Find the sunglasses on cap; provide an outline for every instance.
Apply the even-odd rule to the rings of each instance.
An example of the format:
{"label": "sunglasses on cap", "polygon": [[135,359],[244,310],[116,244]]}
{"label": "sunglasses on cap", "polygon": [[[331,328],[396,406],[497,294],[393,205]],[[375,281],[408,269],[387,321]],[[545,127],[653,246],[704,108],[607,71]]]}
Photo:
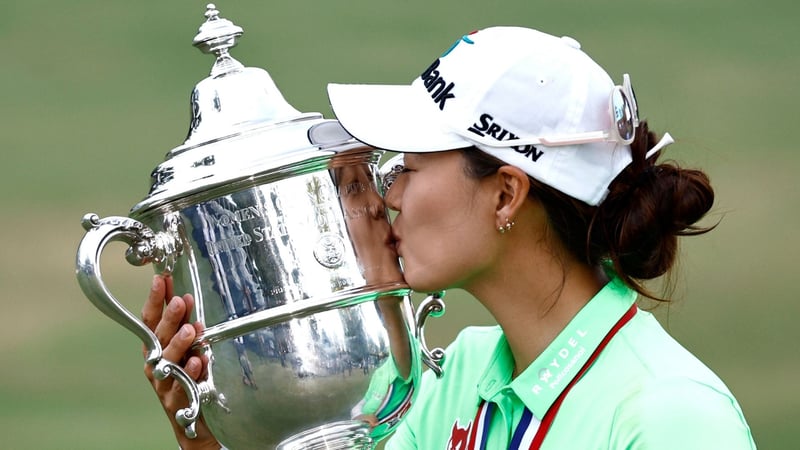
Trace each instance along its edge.
{"label": "sunglasses on cap", "polygon": [[[405,170],[403,152],[393,156],[380,166],[378,172],[380,192],[381,196],[385,196],[399,175]],[[671,144],[675,141],[669,133],[665,133],[659,142],[646,153],[645,159],[649,158],[658,151]]]}
{"label": "sunglasses on cap", "polygon": [[545,136],[521,138],[498,141],[484,136],[480,136],[458,130],[454,132],[468,139],[490,147],[498,148],[527,145],[561,146],[581,144],[596,142],[615,142],[628,145],[634,140],[635,131],[639,124],[638,107],[629,74],[623,74],[623,84],[615,86],[612,90],[609,97],[609,113],[614,124],[610,130],[585,132],[558,136]]}

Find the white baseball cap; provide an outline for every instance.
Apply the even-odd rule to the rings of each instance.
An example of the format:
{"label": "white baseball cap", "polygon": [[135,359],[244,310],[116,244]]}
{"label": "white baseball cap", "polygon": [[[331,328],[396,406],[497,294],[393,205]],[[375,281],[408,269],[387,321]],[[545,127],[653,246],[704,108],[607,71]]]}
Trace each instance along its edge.
{"label": "white baseball cap", "polygon": [[[580,49],[578,42],[568,37],[557,37],[523,27],[492,27],[462,36],[409,85],[328,84],[328,93],[333,111],[344,128],[357,139],[371,146],[396,152],[435,152],[475,146],[485,152],[521,169],[534,178],[590,205],[597,205],[605,198],[609,184],[632,160],[629,146],[638,122],[638,112],[629,77],[625,74],[623,86],[615,86],[608,74]],[[661,142],[648,152],[648,156],[673,141],[666,133]]]}

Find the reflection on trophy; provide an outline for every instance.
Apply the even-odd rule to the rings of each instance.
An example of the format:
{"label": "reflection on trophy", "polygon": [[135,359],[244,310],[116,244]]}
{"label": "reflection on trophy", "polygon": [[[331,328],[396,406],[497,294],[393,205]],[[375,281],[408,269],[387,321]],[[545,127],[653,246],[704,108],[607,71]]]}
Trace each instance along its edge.
{"label": "reflection on trophy", "polygon": [[[209,77],[198,83],[191,95],[192,116],[188,137],[152,171],[150,193],[131,209],[129,217],[84,216],[86,233],[77,252],[77,278],[86,295],[97,308],[143,340],[156,377],[172,376],[185,388],[191,404],[176,416],[191,438],[200,412],[219,441],[228,448],[329,449],[368,449],[392,431],[412,405],[424,362],[440,373],[441,351],[426,349],[423,328],[426,317],[444,312],[439,296],[430,296],[414,315],[392,241],[389,220],[381,194],[381,177],[377,167],[381,153],[351,138],[338,123],[315,113],[300,113],[286,102],[265,70],[243,66],[228,53],[243,32],[210,5],[193,45],[217,56]],[[206,327],[193,346],[209,357],[208,378],[198,384],[187,376],[177,363],[163,359],[161,346],[153,333],[115,299],[101,278],[99,260],[104,247],[114,240],[130,245],[125,258],[134,265],[152,264],[157,272],[172,274],[175,293],[192,293],[196,300],[196,319]]]}

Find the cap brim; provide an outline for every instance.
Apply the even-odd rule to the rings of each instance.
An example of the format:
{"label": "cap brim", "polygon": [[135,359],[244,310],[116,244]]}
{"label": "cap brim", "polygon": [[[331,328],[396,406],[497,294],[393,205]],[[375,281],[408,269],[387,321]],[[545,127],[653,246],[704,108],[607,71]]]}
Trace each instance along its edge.
{"label": "cap brim", "polygon": [[437,112],[431,99],[420,94],[420,90],[412,86],[390,85],[328,84],[328,93],[331,106],[336,117],[347,132],[363,143],[381,149],[400,152],[434,152],[469,147],[472,143],[447,129],[441,122],[441,114]]}

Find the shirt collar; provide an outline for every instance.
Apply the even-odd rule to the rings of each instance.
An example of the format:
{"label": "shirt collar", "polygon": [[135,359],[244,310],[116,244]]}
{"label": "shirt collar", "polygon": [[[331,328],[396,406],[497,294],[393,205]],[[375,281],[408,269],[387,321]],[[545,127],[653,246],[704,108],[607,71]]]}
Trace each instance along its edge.
{"label": "shirt collar", "polygon": [[576,374],[583,366],[607,334],[638,297],[636,292],[629,288],[618,277],[612,277],[611,281],[605,286],[586,304],[536,360],[511,383],[511,387],[528,409],[539,419],[543,418],[546,412]]}

